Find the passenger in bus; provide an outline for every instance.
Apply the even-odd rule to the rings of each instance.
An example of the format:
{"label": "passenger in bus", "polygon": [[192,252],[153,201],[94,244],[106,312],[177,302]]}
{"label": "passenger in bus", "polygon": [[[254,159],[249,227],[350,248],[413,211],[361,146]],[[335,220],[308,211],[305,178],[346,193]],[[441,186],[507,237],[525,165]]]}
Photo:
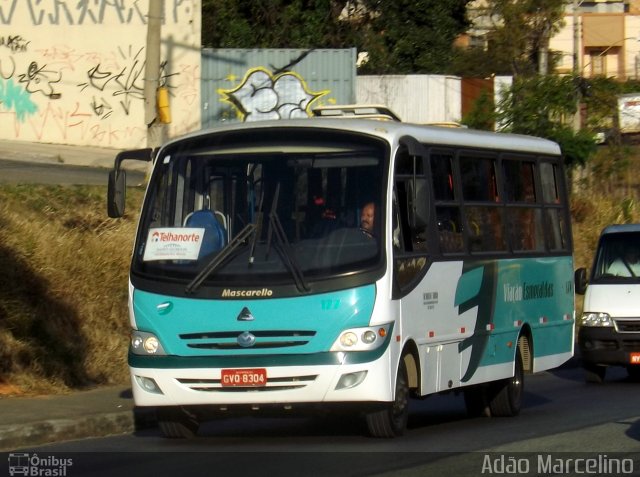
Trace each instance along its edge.
{"label": "passenger in bus", "polygon": [[360,222],[360,228],[362,232],[373,238],[374,234],[373,227],[374,229],[375,208],[375,204],[372,202],[367,202],[363,207],[361,211]]}

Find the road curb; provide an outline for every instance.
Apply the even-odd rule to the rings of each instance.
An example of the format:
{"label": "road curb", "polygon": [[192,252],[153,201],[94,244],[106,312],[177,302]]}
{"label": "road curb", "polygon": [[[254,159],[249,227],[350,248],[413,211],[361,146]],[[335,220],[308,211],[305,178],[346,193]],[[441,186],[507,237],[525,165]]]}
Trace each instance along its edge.
{"label": "road curb", "polygon": [[0,451],[4,452],[27,447],[37,446],[77,439],[105,437],[115,435],[127,434],[156,426],[155,409],[137,409],[68,419],[52,419],[31,423],[0,425]]}

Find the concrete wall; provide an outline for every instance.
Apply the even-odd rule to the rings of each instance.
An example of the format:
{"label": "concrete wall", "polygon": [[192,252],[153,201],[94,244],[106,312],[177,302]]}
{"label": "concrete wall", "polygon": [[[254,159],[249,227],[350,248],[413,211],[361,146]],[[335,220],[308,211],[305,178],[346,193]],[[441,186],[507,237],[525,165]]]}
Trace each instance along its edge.
{"label": "concrete wall", "polygon": [[[0,139],[75,145],[86,145],[115,148],[145,147],[147,131],[144,119],[144,77],[146,46],[148,0],[0,0]],[[172,120],[163,133],[165,137],[173,137],[200,128],[200,90],[201,0],[164,0],[160,76],[161,84],[169,88]]]}
{"label": "concrete wall", "polygon": [[440,75],[371,75],[369,76],[357,76],[356,81],[356,101],[360,104],[382,104],[387,106],[399,116],[403,122],[422,123],[456,121],[461,121],[461,81],[459,77]]}

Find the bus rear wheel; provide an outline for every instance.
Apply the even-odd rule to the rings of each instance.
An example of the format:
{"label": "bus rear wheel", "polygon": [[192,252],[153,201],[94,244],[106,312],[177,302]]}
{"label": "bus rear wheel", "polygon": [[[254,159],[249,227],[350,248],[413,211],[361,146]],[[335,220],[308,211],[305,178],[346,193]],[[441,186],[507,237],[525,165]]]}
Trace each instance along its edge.
{"label": "bus rear wheel", "polygon": [[188,411],[184,408],[179,406],[173,406],[169,407],[159,407],[156,411],[158,425],[164,437],[171,438],[191,438],[195,437],[198,431],[200,423],[196,416]]}
{"label": "bus rear wheel", "polygon": [[366,414],[366,421],[369,433],[372,437],[391,438],[402,435],[405,431],[408,419],[409,407],[409,390],[406,366],[402,358],[399,365],[396,381],[394,401],[388,404],[385,408]]}
{"label": "bus rear wheel", "polygon": [[524,392],[524,371],[523,362],[520,350],[516,351],[514,376],[510,378],[504,379],[492,384],[489,388],[489,405],[491,416],[506,417],[517,416],[521,410]]}

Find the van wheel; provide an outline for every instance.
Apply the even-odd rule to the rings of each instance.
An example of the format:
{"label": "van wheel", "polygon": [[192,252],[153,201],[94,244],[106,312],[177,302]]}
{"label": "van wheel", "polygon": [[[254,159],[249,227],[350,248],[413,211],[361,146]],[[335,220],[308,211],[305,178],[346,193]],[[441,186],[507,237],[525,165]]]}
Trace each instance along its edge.
{"label": "van wheel", "polygon": [[586,382],[600,384],[604,381],[606,373],[606,366],[589,363],[583,363],[583,367],[585,372],[585,378]]}
{"label": "van wheel", "polygon": [[524,371],[522,358],[520,350],[516,351],[514,376],[491,384],[488,393],[489,408],[492,416],[507,417],[518,415],[521,409],[522,405],[524,390]]}
{"label": "van wheel", "polygon": [[366,414],[366,422],[369,433],[372,437],[391,438],[402,435],[405,431],[408,419],[409,405],[409,393],[408,380],[406,366],[403,359],[401,359],[398,370],[395,389],[395,399],[383,409],[371,412]]}
{"label": "van wheel", "polygon": [[192,438],[196,436],[200,424],[196,416],[188,411],[184,408],[179,406],[172,406],[170,407],[161,407],[156,410],[158,425],[164,437],[171,438]]}

